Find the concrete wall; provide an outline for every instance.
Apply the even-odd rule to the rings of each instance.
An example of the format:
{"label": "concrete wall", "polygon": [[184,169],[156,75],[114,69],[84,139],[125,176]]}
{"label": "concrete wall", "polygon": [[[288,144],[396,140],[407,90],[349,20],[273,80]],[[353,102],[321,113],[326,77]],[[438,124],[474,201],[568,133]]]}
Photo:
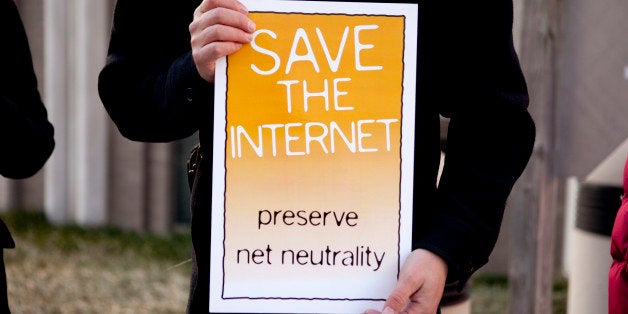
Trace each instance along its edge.
{"label": "concrete wall", "polygon": [[559,76],[557,84],[558,104],[557,146],[559,157],[558,165],[561,176],[576,176],[582,178],[595,168],[601,161],[625,139],[628,134],[628,77],[626,68],[628,64],[628,40],[626,40],[628,2],[623,0],[571,0],[563,1],[562,32],[560,37]]}

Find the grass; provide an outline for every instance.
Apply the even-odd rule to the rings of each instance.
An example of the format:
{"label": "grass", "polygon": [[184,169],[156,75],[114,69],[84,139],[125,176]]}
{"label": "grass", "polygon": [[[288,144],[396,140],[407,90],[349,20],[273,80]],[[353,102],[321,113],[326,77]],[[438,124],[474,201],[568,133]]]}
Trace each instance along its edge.
{"label": "grass", "polygon": [[472,283],[471,297],[472,299],[472,314],[498,314],[507,313],[508,301],[509,294],[507,277],[502,276],[482,275],[480,276],[474,276]]}
{"label": "grass", "polygon": [[[508,300],[509,296],[508,283],[508,278],[505,276],[483,274],[473,278],[471,294],[472,300],[472,314],[499,314],[508,313]],[[562,314],[567,313],[567,281],[564,279],[557,279],[554,284],[552,298],[552,310],[553,314]]]}
{"label": "grass", "polygon": [[100,246],[111,254],[121,254],[130,250],[145,258],[174,261],[190,258],[191,240],[189,234],[177,233],[166,236],[149,235],[142,235],[132,232],[126,232],[110,227],[88,229],[72,225],[59,227],[52,226],[46,219],[43,214],[23,211],[17,211],[1,217],[9,227],[14,236],[28,241],[40,247],[52,246],[66,253],[77,252],[85,244]]}
{"label": "grass", "polygon": [[[185,313],[189,286],[191,241],[189,233],[177,233],[166,236],[142,235],[113,228],[100,228],[86,229],[75,226],[56,227],[49,224],[42,214],[18,211],[0,216],[8,224],[16,243],[17,248],[3,251],[6,264],[10,307],[14,313]],[[471,292],[473,314],[496,314],[507,313],[509,295],[507,278],[503,276],[480,275],[474,277]],[[567,283],[563,280],[558,280],[554,288],[554,314],[566,313]]]}
{"label": "grass", "polygon": [[49,224],[42,214],[17,211],[1,217],[9,227],[16,243],[16,248],[4,251],[7,274],[10,307],[14,313],[181,313],[185,311],[189,285],[191,239],[187,234],[175,234],[164,237],[125,232],[112,228],[85,229],[75,226],[56,227]]}

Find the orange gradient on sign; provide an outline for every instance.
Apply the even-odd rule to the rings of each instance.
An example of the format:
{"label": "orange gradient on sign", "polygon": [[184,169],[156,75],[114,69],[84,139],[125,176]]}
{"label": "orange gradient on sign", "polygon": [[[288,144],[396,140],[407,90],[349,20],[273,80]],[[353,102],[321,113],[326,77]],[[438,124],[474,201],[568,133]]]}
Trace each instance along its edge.
{"label": "orange gradient on sign", "polygon": [[[225,238],[224,247],[225,297],[243,297],[229,294],[229,285],[245,285],[253,280],[297,282],[302,278],[322,280],[337,279],[355,280],[361,276],[396,273],[398,266],[400,169],[404,17],[395,16],[277,13],[254,12],[249,14],[258,27],[253,44],[245,46],[227,60],[226,148],[225,153]],[[256,290],[246,297],[312,297],[312,293],[294,288],[280,296],[270,296]],[[352,251],[358,255],[368,248],[373,259],[349,265],[349,259],[339,262]],[[296,260],[290,258],[291,253],[306,250],[309,259]],[[341,251],[334,262],[324,254],[327,249]],[[326,257],[324,265],[314,265],[311,255]],[[314,296],[324,298],[326,291],[317,291]],[[355,213],[355,219],[347,219],[350,212]],[[378,265],[375,254],[381,257]]]}

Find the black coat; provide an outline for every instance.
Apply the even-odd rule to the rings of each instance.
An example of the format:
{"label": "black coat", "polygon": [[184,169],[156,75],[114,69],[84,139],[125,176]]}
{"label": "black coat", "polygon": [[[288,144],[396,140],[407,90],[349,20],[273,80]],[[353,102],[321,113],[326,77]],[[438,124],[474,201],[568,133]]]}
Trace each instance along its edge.
{"label": "black coat", "polygon": [[0,157],[0,175],[16,179],[29,177],[36,173],[43,165],[51,154],[55,145],[53,137],[54,129],[47,119],[47,112],[41,100],[37,87],[37,80],[34,72],[27,38],[15,4],[10,0],[0,0],[0,40],[3,44],[0,50],[0,146],[2,150]]}
{"label": "black coat", "polygon": [[[47,119],[47,112],[41,100],[37,87],[37,81],[34,73],[28,41],[17,8],[12,0],[0,0],[0,42],[4,43],[0,51],[0,146],[2,150],[0,154],[0,175],[10,178],[18,179],[30,177],[40,169],[52,153],[54,147],[53,128]],[[7,297],[7,288],[2,249],[16,247],[6,225],[0,219],[0,313],[10,313]]]}
{"label": "black coat", "polygon": [[[415,155],[413,248],[425,248],[443,257],[449,265],[449,280],[463,284],[473,272],[486,263],[497,239],[507,197],[530,157],[534,140],[534,124],[527,111],[528,101],[527,88],[513,47],[512,32],[512,0],[472,1],[453,1],[419,1],[418,69]],[[124,136],[137,141],[169,141],[185,137],[200,129],[201,157],[196,163],[192,197],[192,234],[195,253],[195,262],[189,310],[193,312],[207,312],[208,296],[210,196],[211,182],[212,118],[213,87],[201,79],[194,66],[190,49],[188,26],[199,1],[184,0],[119,0],[116,8],[107,64],[100,74],[100,95],[110,115]],[[451,118],[448,134],[446,165],[438,189],[436,183],[440,155],[439,142],[439,114]]]}

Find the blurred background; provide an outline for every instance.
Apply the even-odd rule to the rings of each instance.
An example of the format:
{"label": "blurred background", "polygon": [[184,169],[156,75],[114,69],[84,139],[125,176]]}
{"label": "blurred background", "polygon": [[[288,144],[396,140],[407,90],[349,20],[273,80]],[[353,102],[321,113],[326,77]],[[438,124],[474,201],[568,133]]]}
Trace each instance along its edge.
{"label": "blurred background", "polygon": [[[11,309],[18,313],[61,312],[185,312],[189,271],[189,194],[184,163],[197,137],[165,144],[134,143],[123,138],[111,123],[97,95],[97,76],[105,61],[115,0],[16,0],[29,40],[41,94],[55,129],[56,150],[42,171],[27,180],[0,179],[0,212],[15,235],[17,248],[5,251]],[[610,262],[608,238],[619,202],[622,169],[628,149],[628,44],[625,33],[628,28],[628,2],[620,0],[515,0],[515,42],[531,93],[530,110],[537,124],[537,144],[530,165],[513,192],[505,217],[500,238],[488,265],[481,269],[463,295],[451,300],[451,307],[466,313],[606,313],[606,275]],[[445,139],[447,121],[443,119],[443,135]]]}

